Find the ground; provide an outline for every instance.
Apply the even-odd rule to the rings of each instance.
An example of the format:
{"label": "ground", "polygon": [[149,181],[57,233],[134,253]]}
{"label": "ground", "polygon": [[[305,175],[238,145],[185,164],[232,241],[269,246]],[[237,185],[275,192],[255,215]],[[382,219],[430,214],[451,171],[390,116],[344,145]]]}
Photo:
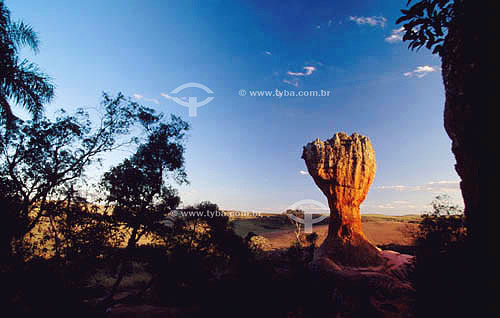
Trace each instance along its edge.
{"label": "ground", "polygon": [[[363,230],[365,234],[372,243],[381,247],[386,246],[391,250],[394,246],[403,247],[412,245],[412,234],[417,228],[420,217],[415,215],[403,216],[388,216],[376,214],[369,214],[362,217]],[[274,215],[270,216],[231,218],[233,227],[240,236],[245,237],[250,231],[265,238],[271,243],[265,246],[265,250],[286,250],[293,244],[296,238],[294,231],[295,227],[285,215]],[[108,317],[175,317],[196,316],[197,307],[182,308],[157,306],[142,304],[127,303],[113,306]],[[118,299],[135,293],[148,283],[150,275],[145,273],[139,266],[124,281],[116,298]],[[328,227],[328,218],[323,224],[313,225],[313,231],[318,234],[318,245],[326,238]],[[109,289],[115,280],[104,274],[101,276],[97,275],[94,282]],[[193,309],[193,313],[188,312]]]}
{"label": "ground", "polygon": [[[362,216],[363,232],[372,243],[378,246],[394,244],[399,245],[412,245],[413,239],[411,233],[417,229],[419,216],[415,215],[397,216],[390,216],[378,214],[366,214]],[[246,236],[248,232],[254,232],[255,234],[263,236],[269,240],[272,249],[288,248],[295,240],[294,226],[285,219],[281,220],[275,217],[258,217],[256,218],[237,218],[233,220],[233,225],[237,233],[242,236]],[[328,224],[313,225],[313,231],[319,235],[318,242],[320,245],[326,237],[328,229]]]}

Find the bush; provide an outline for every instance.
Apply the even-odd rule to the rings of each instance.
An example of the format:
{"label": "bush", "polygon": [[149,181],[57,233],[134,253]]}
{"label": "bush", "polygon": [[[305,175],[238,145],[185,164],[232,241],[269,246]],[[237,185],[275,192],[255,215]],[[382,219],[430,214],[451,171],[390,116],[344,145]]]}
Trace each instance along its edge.
{"label": "bush", "polygon": [[2,307],[8,309],[10,315],[17,317],[33,317],[39,315],[46,317],[100,317],[98,313],[87,303],[83,300],[88,296],[89,291],[81,286],[75,285],[71,280],[66,279],[70,275],[72,270],[57,260],[48,260],[40,258],[32,258],[30,261],[19,263],[8,271],[0,271],[0,279],[4,293],[0,303]]}
{"label": "bush", "polygon": [[260,253],[263,251],[271,249],[271,244],[269,240],[263,236],[255,235],[250,238],[248,242],[250,249],[256,253]]}
{"label": "bush", "polygon": [[438,196],[432,203],[433,212],[423,215],[416,238],[416,268],[414,280],[417,291],[417,312],[419,316],[462,316],[471,300],[466,295],[471,282],[469,277],[470,262],[474,260],[468,258],[467,239],[467,231],[465,225],[465,219],[462,209],[455,205],[450,204],[449,199],[445,196]]}
{"label": "bush", "polygon": [[448,197],[444,196],[437,196],[432,203],[433,211],[423,215],[419,227],[416,239],[416,245],[420,248],[421,252],[442,253],[450,249],[463,244],[467,236],[467,232],[465,226],[465,218],[463,213],[463,209],[450,203]]}

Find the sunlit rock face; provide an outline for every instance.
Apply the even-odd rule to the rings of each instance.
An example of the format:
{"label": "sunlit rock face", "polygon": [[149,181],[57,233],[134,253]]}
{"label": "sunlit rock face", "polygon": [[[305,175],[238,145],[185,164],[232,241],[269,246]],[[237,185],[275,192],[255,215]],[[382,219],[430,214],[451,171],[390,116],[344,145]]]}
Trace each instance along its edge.
{"label": "sunlit rock face", "polygon": [[315,257],[327,257],[339,265],[350,266],[370,266],[382,264],[382,259],[378,249],[368,241],[362,231],[360,205],[365,199],[375,176],[376,168],[376,162],[373,148],[368,137],[362,136],[355,133],[350,136],[341,132],[335,134],[331,139],[324,141],[318,139],[304,146],[302,157],[305,161],[308,170],[314,181],[328,199],[330,211],[330,221],[328,235]]}

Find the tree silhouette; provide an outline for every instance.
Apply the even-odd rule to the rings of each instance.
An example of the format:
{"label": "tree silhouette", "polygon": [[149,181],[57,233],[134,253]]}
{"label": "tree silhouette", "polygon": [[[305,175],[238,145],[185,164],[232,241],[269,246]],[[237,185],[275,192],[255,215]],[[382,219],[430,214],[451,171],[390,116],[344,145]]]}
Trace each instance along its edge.
{"label": "tree silhouette", "polygon": [[3,1],[0,1],[0,119],[6,123],[12,129],[17,117],[13,114],[9,100],[12,100],[26,109],[33,115],[35,119],[39,117],[43,110],[43,104],[51,101],[54,95],[54,87],[47,75],[40,71],[37,65],[26,59],[20,59],[19,54],[22,47],[27,47],[37,53],[39,48],[39,40],[35,31],[28,25],[23,22],[12,22],[10,16],[10,12],[5,5]]}
{"label": "tree silhouette", "polygon": [[[429,310],[428,314],[438,315],[436,308],[432,306],[432,297],[439,293],[448,296],[440,299],[439,310],[444,315],[469,315],[488,316],[486,304],[491,303],[492,287],[488,286],[490,271],[485,270],[490,267],[490,250],[486,248],[490,240],[489,233],[492,222],[488,218],[490,207],[485,206],[484,194],[488,186],[481,162],[486,157],[484,153],[488,147],[485,143],[485,128],[484,124],[489,117],[487,113],[490,101],[487,97],[494,90],[491,86],[490,75],[486,73],[485,53],[490,51],[487,46],[490,42],[486,15],[488,6],[486,2],[469,0],[421,0],[416,2],[407,10],[402,10],[403,15],[397,22],[404,22],[405,34],[402,40],[409,41],[409,49],[417,49],[423,46],[440,55],[443,81],[445,90],[444,127],[452,142],[451,148],[456,160],[455,169],[461,179],[460,186],[465,205],[464,211],[467,234],[464,244],[440,254],[438,249],[431,257],[427,257],[427,265],[434,263],[430,268],[438,274],[428,272],[429,276],[419,275],[423,280],[428,279],[435,285],[445,287],[436,292],[433,285],[427,289],[420,287],[422,297],[420,303]],[[448,270],[450,263],[455,267],[453,273]],[[481,303],[475,303],[473,299],[481,299]],[[461,274],[465,272],[475,275]]]}
{"label": "tree silhouette", "polygon": [[[409,49],[418,49],[424,46],[428,49],[433,49],[433,53],[437,53],[441,54],[443,43],[449,27],[455,21],[456,17],[461,11],[460,5],[462,1],[446,0],[423,0],[417,2],[408,9],[400,10],[403,14],[396,22],[397,24],[405,22],[403,26],[405,31],[403,37],[403,41],[409,41]],[[412,0],[408,0],[408,5],[410,4]]]}
{"label": "tree silhouette", "polygon": [[5,213],[6,218],[0,223],[2,235],[7,235],[2,256],[10,255],[13,241],[20,241],[38,225],[41,221],[51,217],[53,203],[65,199],[69,189],[76,185],[81,185],[84,180],[84,173],[92,164],[100,162],[100,155],[118,148],[133,141],[124,137],[135,123],[140,122],[146,127],[157,118],[150,110],[126,99],[120,94],[114,98],[104,93],[102,103],[104,114],[98,127],[94,127],[89,119],[89,115],[81,109],[71,116],[62,111],[54,121],[43,117],[36,121],[20,122],[18,129],[7,133],[8,127],[0,127],[0,179],[2,184],[1,205],[9,208]]}
{"label": "tree silhouette", "polygon": [[[299,209],[291,210],[293,209],[289,209],[285,211],[285,213],[288,217],[291,224],[294,225],[295,229],[294,233],[296,237],[296,243],[300,245],[301,243],[302,245],[302,232],[303,234],[302,227],[302,223],[296,220],[297,219],[301,219],[303,220],[305,219],[304,215],[304,211]],[[296,219],[292,218],[290,215],[294,216]]]}
{"label": "tree silhouette", "polygon": [[170,211],[178,206],[180,199],[174,189],[166,183],[167,176],[172,176],[177,183],[187,183],[184,167],[184,148],[183,141],[185,137],[185,131],[189,128],[188,124],[178,117],[172,115],[170,121],[166,123],[161,122],[148,128],[148,136],[146,142],[140,145],[134,155],[104,174],[101,184],[101,188],[106,194],[106,204],[111,208],[114,222],[124,228],[128,234],[125,253],[125,257],[121,261],[117,280],[114,284],[110,296],[105,301],[109,301],[119,286],[124,276],[129,254],[133,251],[141,237],[154,233],[159,228],[164,226],[163,222]]}
{"label": "tree silhouette", "polygon": [[483,123],[486,117],[486,111],[488,103],[485,99],[487,84],[482,58],[485,48],[484,19],[481,18],[485,8],[477,1],[453,0],[421,0],[412,5],[408,10],[400,10],[403,14],[396,23],[406,22],[403,26],[405,30],[403,41],[409,41],[409,49],[418,49],[424,46],[441,56],[443,81],[445,87],[446,99],[444,110],[444,127],[452,142],[452,150],[457,162],[455,169],[461,178],[461,187],[465,205],[465,213],[470,239],[474,241],[477,234],[479,240],[473,244],[481,245],[485,238],[486,228],[482,228],[480,213],[481,209],[480,190],[484,181],[480,176],[479,169],[481,156]]}

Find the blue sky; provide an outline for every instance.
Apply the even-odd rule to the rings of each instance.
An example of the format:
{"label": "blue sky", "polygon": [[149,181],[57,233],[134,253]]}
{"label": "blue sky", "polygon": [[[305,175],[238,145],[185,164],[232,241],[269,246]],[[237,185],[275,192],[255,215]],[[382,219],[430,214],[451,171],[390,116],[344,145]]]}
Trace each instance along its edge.
{"label": "blue sky", "polygon": [[[20,18],[34,27],[41,39],[40,53],[35,56],[25,53],[55,80],[57,97],[47,108],[48,114],[61,107],[70,110],[80,106],[96,106],[103,91],[116,93],[120,91],[161,112],[180,115],[191,124],[186,155],[186,167],[191,184],[180,188],[181,198],[187,205],[208,199],[227,209],[261,211],[280,211],[297,201],[307,199],[327,202],[306,171],[301,155],[303,145],[317,138],[326,139],[340,131],[360,133],[369,136],[375,149],[378,169],[374,183],[362,208],[363,212],[394,214],[423,212],[436,194],[448,193],[456,202],[461,202],[449,139],[444,131],[442,118],[444,95],[440,71],[440,59],[426,50],[412,53],[402,41],[395,21],[407,1],[84,1],[6,1],[14,19]],[[213,90],[214,100],[197,110],[197,117],[188,117],[188,109],[167,98],[176,87],[189,82],[201,83]],[[292,92],[322,90],[331,92],[328,97],[250,97],[250,91],[272,91],[276,90]],[[182,96],[197,96],[201,101],[208,95],[198,89],[187,89]],[[118,152],[107,157],[107,165],[120,161],[126,153]],[[247,90],[247,96],[238,96],[241,89]]]}

